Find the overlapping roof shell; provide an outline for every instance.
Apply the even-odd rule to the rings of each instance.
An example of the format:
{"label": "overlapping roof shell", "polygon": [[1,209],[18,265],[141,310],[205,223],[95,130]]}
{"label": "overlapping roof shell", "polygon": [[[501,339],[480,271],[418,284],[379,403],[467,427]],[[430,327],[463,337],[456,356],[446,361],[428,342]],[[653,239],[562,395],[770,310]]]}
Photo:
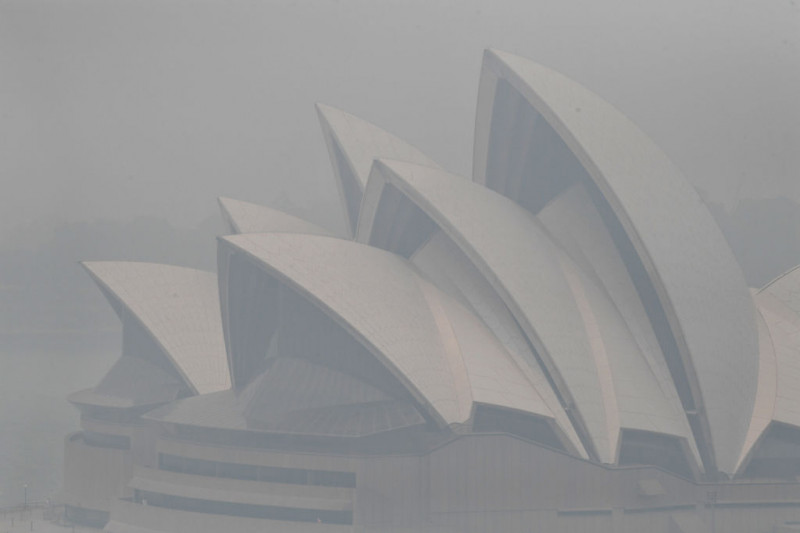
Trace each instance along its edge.
{"label": "overlapping roof shell", "polygon": [[[119,263],[93,263],[86,266],[112,301],[149,332],[195,393],[231,390],[207,399],[217,409],[239,409],[233,420],[246,429],[256,418],[274,429],[283,425],[252,411],[283,403],[263,390],[284,378],[325,386],[347,382],[350,395],[320,388],[313,397],[291,401],[313,409],[322,404],[406,406],[409,399],[425,418],[443,427],[469,424],[477,405],[489,405],[547,420],[568,452],[606,463],[618,463],[628,429],[678,441],[693,469],[737,473],[772,421],[800,426],[800,377],[794,366],[800,349],[799,276],[792,272],[755,295],[758,311],[726,242],[692,188],[666,156],[620,112],[580,85],[540,65],[503,52],[485,52],[476,122],[473,180],[448,174],[422,152],[366,121],[322,104],[317,107],[353,243],[292,215],[223,197],[219,202],[235,236],[220,238],[219,299],[213,276],[186,269]],[[345,362],[288,359],[280,350],[277,318],[268,315],[240,325],[243,297],[229,294],[233,278],[242,274],[254,278],[237,289],[244,295],[271,286],[264,294],[305,305],[335,326],[338,341],[358,346],[391,377],[386,390],[366,381]],[[165,421],[202,415],[201,398],[156,415]],[[256,344],[243,352],[234,341],[247,330]],[[232,256],[251,265],[244,270],[229,267]],[[303,419],[296,417],[280,422],[298,429]]]}

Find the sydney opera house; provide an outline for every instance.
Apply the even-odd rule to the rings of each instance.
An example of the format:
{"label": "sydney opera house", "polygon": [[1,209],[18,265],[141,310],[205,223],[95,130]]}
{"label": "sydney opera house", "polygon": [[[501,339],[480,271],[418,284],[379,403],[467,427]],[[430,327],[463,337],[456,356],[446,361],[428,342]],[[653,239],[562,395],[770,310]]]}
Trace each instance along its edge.
{"label": "sydney opera house", "polygon": [[484,56],[477,107],[472,178],[449,174],[423,153],[370,123],[333,108],[317,106],[340,195],[347,236],[270,208],[225,198],[219,200],[230,233],[218,239],[218,274],[174,266],[114,261],[83,264],[123,323],[121,356],[101,382],[68,398],[81,412],[81,430],[66,437],[64,502],[68,519],[113,533],[414,532],[684,532],[774,533],[800,529],[800,268],[761,288],[749,288],[723,236],[693,188],[659,148],[616,109],[576,82],[526,59],[490,49]]}

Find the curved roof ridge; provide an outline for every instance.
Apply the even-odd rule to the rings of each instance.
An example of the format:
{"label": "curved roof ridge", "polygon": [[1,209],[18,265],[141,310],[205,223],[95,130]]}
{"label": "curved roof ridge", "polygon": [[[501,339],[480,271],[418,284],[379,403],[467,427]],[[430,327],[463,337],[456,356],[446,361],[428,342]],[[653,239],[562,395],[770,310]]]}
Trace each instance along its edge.
{"label": "curved roof ridge", "polygon": [[[702,460],[688,421],[675,391],[665,389],[656,369],[635,338],[629,326],[605,288],[574,263],[564,251],[560,251],[560,256],[592,343],[600,379],[609,382],[604,387],[608,400],[604,397],[615,420],[616,426],[609,423],[610,430],[630,429],[670,435],[684,441],[688,460],[694,472],[703,471]],[[618,445],[622,433],[610,433],[613,447]]]}
{"label": "curved roof ridge", "polygon": [[800,264],[790,268],[782,273],[778,275],[767,283],[757,290],[757,293],[764,291],[771,287],[775,284],[778,283],[786,277],[792,275],[796,271],[800,269]]}
{"label": "curved roof ridge", "polygon": [[[747,429],[747,418],[740,415],[752,410],[756,387],[758,341],[753,306],[743,275],[718,227],[694,190],[673,163],[644,133],[617,109],[581,85],[556,72],[524,58],[489,49],[484,56],[475,135],[474,180],[481,184],[503,176],[486,176],[493,130],[499,123],[492,121],[499,80],[505,81],[556,134],[586,172],[641,261],[664,314],[687,375],[707,448],[717,469],[732,475]],[[730,364],[719,366],[719,359],[724,358]]]}
{"label": "curved roof ridge", "polygon": [[[536,215],[551,236],[577,265],[579,273],[588,278],[585,284],[592,289],[602,291],[602,296],[595,301],[607,300],[608,309],[599,315],[608,325],[611,315],[615,315],[624,327],[624,334],[630,336],[630,341],[645,361],[648,373],[655,382],[652,386],[657,387],[672,412],[662,411],[662,415],[674,419],[669,425],[674,429],[672,433],[688,440],[688,446],[698,466],[702,464],[699,453],[664,356],[637,292],[622,258],[584,186],[577,183],[556,196]],[[612,360],[619,360],[619,350],[611,350]],[[618,379],[621,370],[612,374]],[[623,381],[623,389],[628,389],[627,382]]]}
{"label": "curved roof ridge", "polygon": [[[399,191],[451,238],[483,275],[512,312],[543,359],[563,398],[572,398],[592,441],[604,462],[614,463],[621,427],[673,435],[686,441],[695,461],[699,461],[690,427],[676,396],[664,394],[656,374],[608,294],[588,277],[551,238],[534,216],[504,196],[444,171],[404,162],[378,160],[375,165],[365,205],[377,206],[383,189],[380,182]],[[371,224],[389,224],[392,220],[381,218],[382,213],[377,209],[366,213],[359,230],[359,239],[369,239]],[[637,386],[625,380],[623,367],[636,372]]]}
{"label": "curved roof ridge", "polygon": [[[421,405],[427,406],[432,417],[447,425],[465,421],[469,416],[469,407],[456,404],[455,386],[448,366],[443,359],[438,333],[432,327],[433,319],[425,307],[419,290],[410,283],[413,273],[397,256],[349,241],[322,236],[293,234],[243,234],[219,238],[220,242],[246,254],[280,282],[305,298],[345,329],[392,372]],[[381,305],[387,298],[393,302],[392,306]]]}
{"label": "curved roof ridge", "polygon": [[[539,392],[534,384],[519,368],[513,358],[491,331],[474,313],[459,301],[421,277],[416,280],[423,288],[423,293],[434,315],[441,315],[442,329],[447,329],[447,335],[451,335],[459,353],[454,353],[450,361],[455,375],[463,372],[468,384],[472,402],[501,407],[554,419],[552,410]],[[567,445],[565,431],[558,429],[557,433],[567,448],[575,448],[572,444]]]}
{"label": "curved roof ridge", "polygon": [[317,102],[316,107],[331,161],[349,229],[355,235],[361,200],[366,187],[370,170],[374,159],[385,157],[411,161],[439,168],[438,164],[416,147],[372,123],[339,109]]}
{"label": "curved roof ridge", "polygon": [[[232,251],[245,253],[270,275],[324,312],[373,354],[437,420],[446,425],[466,423],[471,416],[473,401],[495,402],[550,419],[553,415],[527,381],[516,379],[509,367],[505,350],[476,316],[419,275],[408,261],[392,253],[351,241],[312,235],[286,234],[248,234],[220,238]],[[494,365],[490,368],[481,363],[484,359]]]}
{"label": "curved roof ridge", "polygon": [[775,401],[773,412],[773,419],[800,428],[800,384],[797,379],[800,374],[800,320],[800,313],[774,294],[766,292],[756,295],[758,310],[763,318],[768,329],[769,337],[774,348],[777,384],[774,395]]}
{"label": "curved roof ridge", "polygon": [[756,309],[759,332],[759,368],[758,385],[753,412],[750,418],[748,430],[737,464],[737,472],[741,473],[744,469],[758,442],[774,418],[778,391],[778,361],[775,346],[767,317],[761,306],[757,305]]}
{"label": "curved roof ridge", "polygon": [[[465,179],[440,170],[405,162],[380,159],[375,162],[365,203],[364,217],[360,222],[358,236],[362,242],[369,240],[372,227],[376,220],[383,183],[390,184],[412,200],[425,214],[438,222],[442,230],[451,237],[487,279],[514,315],[528,338],[542,358],[566,405],[576,407],[578,425],[575,429],[594,444],[595,452],[603,462],[612,463],[614,455],[607,432],[602,391],[590,355],[589,343],[572,294],[555,255],[555,246],[530,214],[506,198]],[[485,226],[487,219],[497,224],[491,229]],[[530,275],[534,270],[539,281],[534,281]],[[506,245],[512,241],[518,246],[514,248]],[[473,216],[479,210],[483,216]]]}
{"label": "curved roof ridge", "polygon": [[564,444],[576,454],[588,460],[588,455],[582,442],[561,403],[559,398],[538,361],[536,355],[514,316],[491,285],[452,239],[441,230],[437,230],[413,255],[410,260],[423,274],[442,290],[468,306],[505,348],[510,360],[519,373],[535,390],[552,413],[560,433],[564,435]]}
{"label": "curved roof ridge", "polygon": [[215,274],[191,268],[143,262],[117,261],[90,261],[81,263],[111,302],[126,310],[153,339],[193,391],[199,394],[226,390],[231,384],[222,330],[217,281]]}
{"label": "curved roof ridge", "polygon": [[281,232],[294,233],[305,233],[335,236],[333,232],[304,219],[277,209],[253,203],[225,197],[218,197],[218,202],[223,215],[234,234],[247,233]]}
{"label": "curved roof ridge", "polygon": [[580,267],[586,273],[591,275],[596,284],[601,286],[630,331],[656,377],[665,395],[679,398],[664,357],[643,305],[621,256],[614,245],[613,239],[604,224],[600,215],[588,196],[584,186],[574,185],[555,197],[536,216],[551,236]]}

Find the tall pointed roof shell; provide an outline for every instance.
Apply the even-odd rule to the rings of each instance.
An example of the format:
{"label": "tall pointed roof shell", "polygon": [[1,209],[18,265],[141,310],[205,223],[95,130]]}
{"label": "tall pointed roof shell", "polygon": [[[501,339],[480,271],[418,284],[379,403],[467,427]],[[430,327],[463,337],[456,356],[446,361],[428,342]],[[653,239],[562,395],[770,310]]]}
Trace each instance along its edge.
{"label": "tall pointed roof shell", "polygon": [[83,262],[82,264],[115,307],[127,310],[151,336],[194,391],[203,394],[228,389],[231,384],[227,362],[220,315],[217,281],[215,274],[188,268],[150,263],[104,261],[100,262]]}
{"label": "tall pointed roof shell", "polygon": [[303,219],[289,214],[279,210],[256,204],[219,196],[218,201],[224,217],[230,226],[233,233],[252,233],[273,232],[304,233],[333,236],[332,232]]}
{"label": "tall pointed roof shell", "polygon": [[333,107],[318,103],[316,107],[333,168],[349,229],[355,234],[362,195],[365,190],[373,160],[380,158],[388,158],[409,161],[438,168],[439,165],[415,147],[371,123]]}
{"label": "tall pointed roof shell", "polygon": [[687,375],[702,434],[710,446],[717,469],[733,474],[749,423],[746,414],[752,411],[757,384],[758,338],[753,305],[742,274],[722,234],[690,184],[657,146],[619,111],[577,83],[532,61],[489,49],[484,58],[477,115],[473,175],[475,181],[491,186],[492,180],[503,178],[487,172],[494,131],[495,99],[499,79],[509,84],[558,135],[596,185],[641,261],[664,314]]}

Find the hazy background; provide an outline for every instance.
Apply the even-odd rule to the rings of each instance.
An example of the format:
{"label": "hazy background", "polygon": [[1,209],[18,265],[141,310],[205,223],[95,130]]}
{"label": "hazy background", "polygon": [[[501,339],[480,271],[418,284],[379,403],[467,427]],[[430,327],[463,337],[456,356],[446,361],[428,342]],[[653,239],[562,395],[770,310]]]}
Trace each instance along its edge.
{"label": "hazy background", "polygon": [[215,269],[214,235],[222,231],[215,198],[222,195],[279,207],[334,228],[344,227],[313,103],[320,101],[348,110],[405,138],[453,172],[469,175],[479,70],[483,48],[492,46],[535,59],[576,79],[619,107],[666,151],[703,194],[740,261],[750,284],[757,287],[800,260],[800,13],[796,0],[679,0],[670,2],[518,0],[513,2],[424,0],[232,1],[0,1],[0,505],[22,500],[22,483],[28,483],[31,500],[49,496],[59,487],[62,435],[77,426],[77,414],[63,399],[68,392],[93,385],[119,353],[119,324],[75,262],[81,259],[139,259]]}

